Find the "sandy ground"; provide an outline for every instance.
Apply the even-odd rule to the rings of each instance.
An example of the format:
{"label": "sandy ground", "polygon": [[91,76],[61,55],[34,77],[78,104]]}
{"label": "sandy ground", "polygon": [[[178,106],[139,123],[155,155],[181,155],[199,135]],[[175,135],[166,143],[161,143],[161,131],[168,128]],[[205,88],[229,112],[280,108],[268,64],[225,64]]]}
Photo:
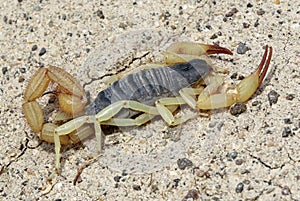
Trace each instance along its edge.
{"label": "sandy ground", "polygon": [[[258,1],[235,0],[230,3],[226,1],[128,1],[74,1],[15,1],[7,2],[1,1],[0,24],[0,55],[1,77],[0,94],[1,100],[0,115],[0,200],[300,200],[300,150],[299,145],[300,109],[300,75],[299,71],[300,55],[300,2],[296,0],[285,0],[274,2],[270,0]],[[273,46],[274,52],[267,78],[260,90],[246,103],[247,110],[238,116],[234,116],[226,109],[212,111],[209,118],[198,117],[178,127],[168,128],[159,117],[142,127],[120,129],[113,132],[106,139],[103,155],[83,170],[76,186],[72,183],[79,167],[86,161],[95,155],[95,142],[93,138],[78,145],[65,146],[62,150],[62,173],[49,186],[45,181],[54,169],[54,145],[40,141],[27,124],[22,113],[23,93],[30,78],[38,68],[52,65],[59,66],[74,75],[91,95],[92,100],[105,85],[105,81],[117,72],[132,69],[141,64],[148,62],[159,62],[167,45],[178,40],[187,40],[211,44],[215,43],[228,48],[234,52],[233,56],[217,56],[212,58],[214,65],[229,69],[228,82],[237,82],[238,78],[250,74],[258,65],[262,57],[265,45]],[[242,42],[249,50],[238,55],[237,49]],[[46,100],[40,104],[49,107],[54,106]]]}

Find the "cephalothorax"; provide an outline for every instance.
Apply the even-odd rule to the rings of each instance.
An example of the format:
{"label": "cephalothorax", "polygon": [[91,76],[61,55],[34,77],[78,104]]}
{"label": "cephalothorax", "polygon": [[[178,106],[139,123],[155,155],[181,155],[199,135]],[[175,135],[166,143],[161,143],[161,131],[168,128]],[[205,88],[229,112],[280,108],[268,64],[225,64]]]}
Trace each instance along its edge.
{"label": "cephalothorax", "polygon": [[[39,133],[41,139],[48,142],[55,143],[56,159],[56,171],[60,169],[60,145],[75,143],[95,133],[99,150],[103,149],[101,125],[124,126],[138,126],[146,123],[156,116],[161,116],[168,125],[178,125],[196,116],[194,115],[185,115],[175,118],[173,114],[179,105],[186,104],[196,110],[206,110],[227,107],[237,102],[245,102],[253,95],[261,84],[267,72],[272,55],[272,48],[267,46],[261,62],[255,72],[243,79],[236,87],[225,88],[223,77],[216,73],[209,59],[206,55],[219,53],[232,54],[230,50],[214,45],[208,45],[186,42],[173,43],[167,50],[165,57],[165,64],[160,65],[154,64],[147,64],[136,69],[127,74],[122,75],[120,79],[114,82],[106,89],[100,92],[94,102],[86,106],[87,101],[84,89],[70,74],[58,67],[40,68],[31,79],[25,91],[23,109],[25,117],[33,132]],[[54,93],[57,95],[61,111],[58,116],[63,117],[68,121],[60,125],[56,125],[52,123],[45,123],[42,108],[35,100],[43,95],[50,82],[56,83],[57,87]]]}

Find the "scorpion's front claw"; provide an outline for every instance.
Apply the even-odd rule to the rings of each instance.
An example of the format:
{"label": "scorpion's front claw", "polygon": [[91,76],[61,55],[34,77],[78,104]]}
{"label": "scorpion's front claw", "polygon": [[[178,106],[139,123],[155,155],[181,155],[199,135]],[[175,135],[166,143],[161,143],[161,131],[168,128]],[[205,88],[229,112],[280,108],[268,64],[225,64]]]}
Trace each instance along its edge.
{"label": "scorpion's front claw", "polygon": [[170,45],[166,51],[165,58],[165,62],[168,64],[174,64],[181,63],[195,59],[199,58],[204,59],[208,59],[204,55],[215,54],[227,54],[231,55],[233,54],[229,49],[215,45],[211,45],[198,43],[188,42],[178,42],[171,45]]}
{"label": "scorpion's front claw", "polygon": [[266,46],[264,54],[260,64],[255,72],[245,78],[235,87],[233,92],[227,89],[222,93],[216,93],[218,89],[223,83],[223,79],[218,76],[213,76],[206,79],[207,85],[208,85],[202,94],[200,94],[198,98],[197,105],[199,109],[213,109],[231,106],[232,105],[237,102],[244,102],[251,98],[251,97],[256,91],[260,86],[265,77],[266,73],[267,73],[270,62],[272,55],[272,47]]}

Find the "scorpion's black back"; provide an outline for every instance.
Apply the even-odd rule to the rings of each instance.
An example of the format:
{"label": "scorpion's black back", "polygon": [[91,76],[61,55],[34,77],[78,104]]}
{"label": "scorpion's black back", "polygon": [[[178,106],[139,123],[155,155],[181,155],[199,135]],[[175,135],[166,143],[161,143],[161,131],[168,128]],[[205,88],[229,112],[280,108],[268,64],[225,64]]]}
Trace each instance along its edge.
{"label": "scorpion's black back", "polygon": [[[193,85],[207,75],[212,69],[205,60],[195,59],[188,62],[172,66],[168,66],[160,68],[155,68],[147,70],[142,70],[136,73],[131,74],[115,82],[106,89],[100,92],[94,102],[88,106],[86,113],[89,114],[95,114],[97,113],[112,103],[122,100],[134,100],[149,105],[154,105],[155,101],[161,98],[178,96],[180,89]],[[130,117],[132,115],[125,115],[126,117]]]}

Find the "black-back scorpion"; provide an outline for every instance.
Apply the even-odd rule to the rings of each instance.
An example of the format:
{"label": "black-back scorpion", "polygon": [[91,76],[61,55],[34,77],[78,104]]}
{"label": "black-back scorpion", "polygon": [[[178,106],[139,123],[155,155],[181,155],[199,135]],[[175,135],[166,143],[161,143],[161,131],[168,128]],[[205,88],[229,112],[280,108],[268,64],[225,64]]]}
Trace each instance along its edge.
{"label": "black-back scorpion", "polygon": [[[100,92],[94,102],[86,106],[87,100],[84,89],[74,77],[61,68],[51,66],[47,68],[40,68],[32,77],[25,91],[24,96],[23,112],[27,121],[34,133],[40,134],[41,139],[55,144],[56,160],[56,172],[60,171],[60,152],[61,144],[68,144],[75,143],[95,133],[99,150],[102,150],[103,139],[101,125],[124,126],[138,126],[146,123],[156,116],[160,116],[170,126],[178,125],[196,116],[194,115],[184,115],[180,117],[174,117],[173,112],[181,105],[186,104],[196,110],[207,110],[231,106],[237,102],[245,102],[254,94],[263,81],[268,69],[272,55],[272,47],[266,46],[262,60],[255,72],[243,79],[234,87],[225,87],[223,77],[217,74],[207,55],[212,54],[232,54],[231,50],[215,45],[209,45],[187,42],[173,43],[166,51],[165,58],[165,64],[159,65],[146,65],[134,70],[113,83],[107,88]],[[68,117],[64,124],[58,125],[51,123],[44,123],[44,117],[42,108],[36,100],[44,94],[50,82],[58,85],[55,91],[60,107],[60,113]]]}

